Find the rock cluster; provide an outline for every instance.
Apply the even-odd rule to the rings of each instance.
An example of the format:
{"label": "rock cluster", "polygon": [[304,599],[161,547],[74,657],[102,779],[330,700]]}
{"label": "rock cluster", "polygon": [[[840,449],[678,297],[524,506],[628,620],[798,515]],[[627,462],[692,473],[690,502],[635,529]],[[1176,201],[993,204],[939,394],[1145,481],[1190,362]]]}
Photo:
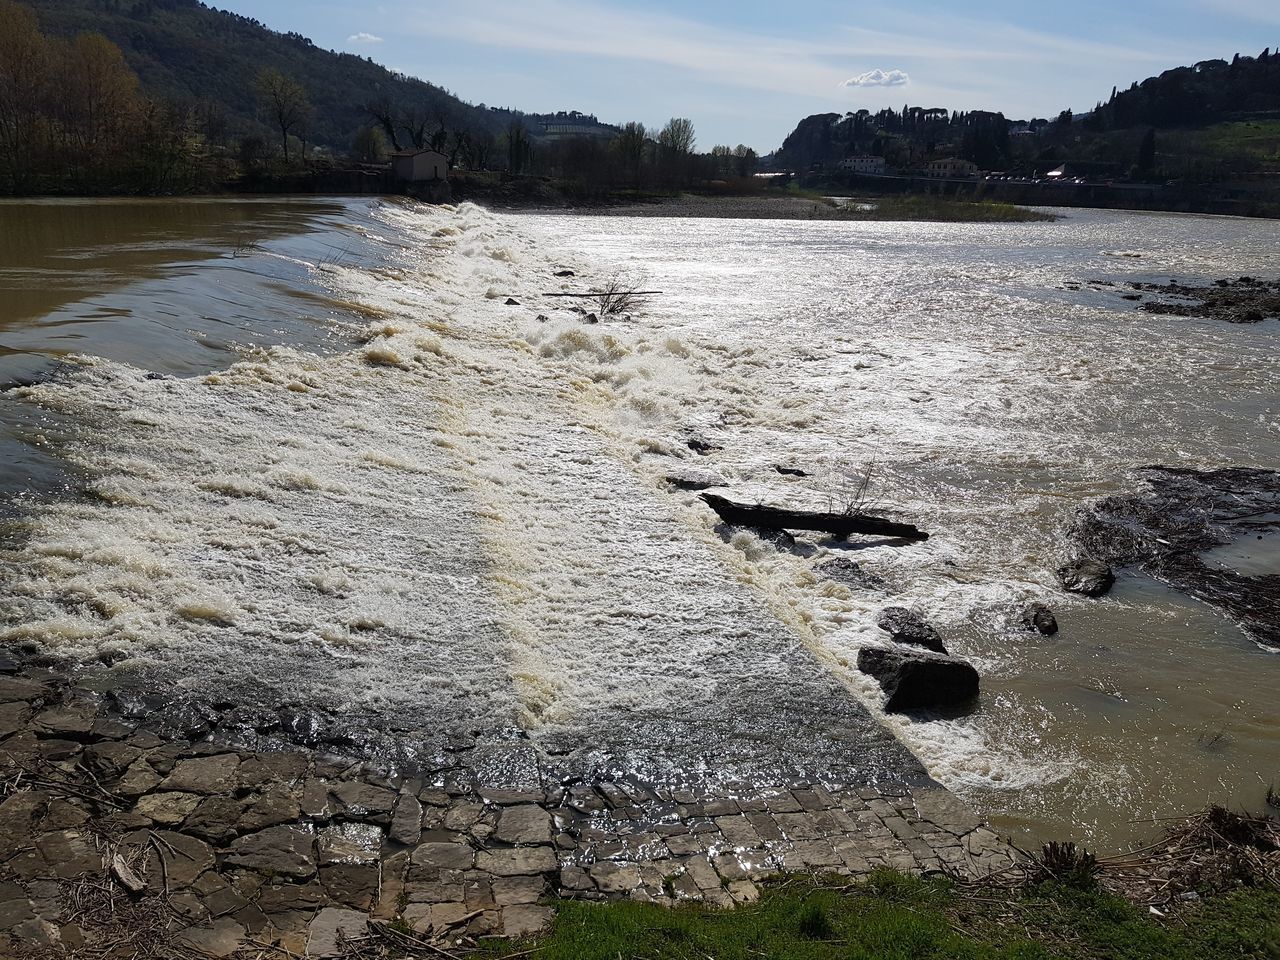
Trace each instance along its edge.
{"label": "rock cluster", "polygon": [[885,709],[889,712],[959,707],[973,701],[978,696],[980,679],[976,669],[966,661],[948,655],[946,648],[936,629],[917,613],[906,608],[891,606],[883,609],[877,617],[877,625],[888,634],[894,643],[892,647],[865,647],[858,652],[857,668],[876,679],[886,695]]}

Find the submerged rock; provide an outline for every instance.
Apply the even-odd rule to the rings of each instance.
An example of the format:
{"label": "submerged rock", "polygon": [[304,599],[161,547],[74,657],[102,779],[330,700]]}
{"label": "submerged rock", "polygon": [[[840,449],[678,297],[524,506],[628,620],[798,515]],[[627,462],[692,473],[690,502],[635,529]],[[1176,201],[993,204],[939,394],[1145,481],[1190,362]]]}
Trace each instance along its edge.
{"label": "submerged rock", "polygon": [[727,482],[724,478],[714,473],[693,469],[683,469],[668,473],[665,478],[666,482],[678,490],[697,491],[718,487],[725,486]]}
{"label": "submerged rock", "polygon": [[816,565],[815,572],[830,580],[860,589],[882,589],[887,583],[882,577],[865,569],[857,562],[846,557],[832,557]]}
{"label": "submerged rock", "polygon": [[1096,598],[1105,595],[1115,583],[1114,572],[1110,566],[1099,561],[1086,557],[1072,561],[1057,569],[1057,574],[1064,589],[1070,592],[1077,593]]}
{"label": "submerged rock", "polygon": [[1045,636],[1056,634],[1058,630],[1056,619],[1049,607],[1042,603],[1036,602],[1026,607],[1021,614],[1021,622],[1026,629],[1035,631]]}
{"label": "submerged rock", "polygon": [[918,614],[904,607],[890,606],[881,610],[877,617],[877,625],[888,633],[895,642],[924,648],[942,654],[947,652],[942,640],[934,627]]}
{"label": "submerged rock", "polygon": [[875,678],[888,697],[884,708],[889,712],[901,712],[909,710],[960,706],[976,698],[979,691],[980,677],[972,665],[956,658],[900,648],[866,647],[859,651],[857,665],[859,670]]}
{"label": "submerged rock", "polygon": [[717,535],[727,543],[733,540],[734,536],[741,532],[745,532],[764,542],[772,544],[778,552],[788,552],[797,548],[796,537],[786,530],[758,527],[741,526],[721,522],[713,528]]}

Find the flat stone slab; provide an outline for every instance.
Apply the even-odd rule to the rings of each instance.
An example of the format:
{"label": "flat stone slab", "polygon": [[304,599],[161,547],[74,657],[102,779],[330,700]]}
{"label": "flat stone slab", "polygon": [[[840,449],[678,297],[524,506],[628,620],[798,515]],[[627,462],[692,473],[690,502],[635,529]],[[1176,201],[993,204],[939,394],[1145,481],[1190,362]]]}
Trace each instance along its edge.
{"label": "flat stone slab", "polygon": [[341,940],[365,935],[369,918],[368,913],[340,908],[327,907],[319,911],[309,925],[305,953],[307,957],[325,958],[338,957],[344,953]]}

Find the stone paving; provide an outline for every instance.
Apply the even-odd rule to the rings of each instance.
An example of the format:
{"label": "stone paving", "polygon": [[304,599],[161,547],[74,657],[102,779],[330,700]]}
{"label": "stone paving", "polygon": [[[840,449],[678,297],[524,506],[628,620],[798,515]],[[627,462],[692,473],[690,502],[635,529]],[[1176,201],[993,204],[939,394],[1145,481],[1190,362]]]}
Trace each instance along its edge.
{"label": "stone paving", "polygon": [[757,898],[761,879],[784,870],[863,875],[882,865],[915,872],[944,870],[975,877],[1009,866],[1017,854],[945,790],[886,782],[833,792],[820,785],[721,790],[715,797],[624,782],[567,785],[536,792],[485,788],[464,768],[403,777],[365,762],[314,751],[248,751],[217,743],[168,739],[105,712],[101,700],[49,674],[13,670],[0,678],[0,954],[14,957],[43,946],[58,955],[132,956],[139,936],[165,938],[167,951],[142,956],[336,955],[342,934],[362,933],[369,920],[401,920],[421,938],[453,944],[487,936],[519,936],[538,931],[550,921],[554,897],[642,899],[662,903],[696,899],[727,907]]}

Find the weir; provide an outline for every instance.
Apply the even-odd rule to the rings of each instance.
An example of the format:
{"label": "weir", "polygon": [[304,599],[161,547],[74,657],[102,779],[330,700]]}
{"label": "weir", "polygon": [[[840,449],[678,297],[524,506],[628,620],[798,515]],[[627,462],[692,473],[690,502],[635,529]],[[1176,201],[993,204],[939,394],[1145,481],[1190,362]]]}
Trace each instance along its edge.
{"label": "weir", "polygon": [[[524,932],[546,920],[543,895],[744,902],[779,868],[863,875],[878,865],[977,876],[1012,865],[1018,852],[997,833],[1041,836],[1078,814],[1113,839],[1134,777],[1173,748],[1143,742],[1134,773],[1108,770],[1065,731],[1121,715],[1125,698],[1092,687],[1062,708],[1043,691],[1076,690],[1066,671],[1109,672],[1087,624],[1181,621],[1211,633],[1166,597],[1125,593],[1094,608],[1056,593],[1053,525],[1075,504],[1124,482],[1114,465],[1139,456],[1093,428],[1133,361],[1104,362],[1096,344],[1117,313],[1092,302],[1093,290],[1009,294],[996,274],[1006,249],[972,258],[973,237],[952,226],[916,241],[993,290],[1002,329],[992,334],[985,310],[955,302],[896,317],[922,280],[908,268],[920,252],[873,223],[860,240],[899,271],[896,291],[881,277],[833,277],[829,264],[850,241],[822,230],[791,238],[805,254],[762,278],[747,305],[733,293],[745,268],[693,224],[665,248],[660,230],[389,204],[370,212],[369,242],[387,246],[376,264],[312,255],[309,272],[343,313],[333,350],[264,343],[195,376],[157,377],[129,362],[82,358],[55,376],[8,391],[4,400],[78,426],[56,449],[83,484],[24,511],[21,533],[0,557],[0,635],[16,654],[1,683],[9,779],[33,788],[4,802],[17,825],[4,839],[31,879],[114,870],[114,858],[188,910],[197,943],[271,936],[298,953],[350,910],[435,933]],[[933,536],[906,546],[724,529],[696,495],[667,485],[672,463],[697,468],[736,502],[787,502],[829,512],[864,461],[880,462],[891,511],[920,520]],[[888,604],[920,608],[985,676],[976,713],[885,716],[880,688],[854,667],[861,647],[886,641],[875,615]],[[669,295],[643,315],[587,327],[567,309],[546,319],[529,307],[567,261],[585,286],[628,245]],[[1266,371],[1236,361],[1237,392],[1215,442],[1248,446],[1267,402],[1250,392]],[[13,917],[51,942],[70,936],[64,902],[23,887]],[[1064,629],[1049,642],[1001,618],[1033,597],[1049,598]],[[1260,682],[1255,663],[1229,652],[1205,672],[1230,687]],[[1055,357],[1034,352],[1047,298],[1081,314],[1053,325]],[[1257,331],[1233,331],[1230,353],[1274,363]],[[1130,333],[1122,356],[1150,360],[1164,330]],[[746,223],[741,242],[769,251],[769,232]],[[1058,365],[1052,404],[1039,391],[1050,359]],[[1207,436],[1193,402],[1185,445]],[[1102,247],[1115,225],[1087,223]],[[1187,790],[1209,772],[1188,761]],[[1045,686],[1019,670],[1034,661]]]}

